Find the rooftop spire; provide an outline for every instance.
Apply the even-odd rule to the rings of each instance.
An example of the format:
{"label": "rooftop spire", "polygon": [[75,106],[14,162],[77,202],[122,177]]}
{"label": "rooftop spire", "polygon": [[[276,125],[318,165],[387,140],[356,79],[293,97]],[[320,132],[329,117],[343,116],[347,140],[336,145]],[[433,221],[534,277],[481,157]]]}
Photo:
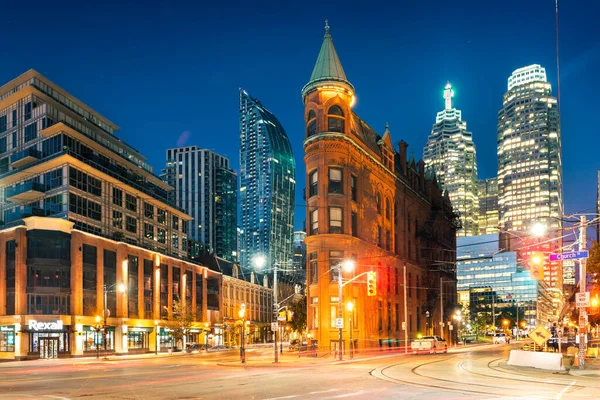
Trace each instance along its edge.
{"label": "rooftop spire", "polygon": [[448,81],[445,87],[444,94],[443,96],[445,100],[445,109],[448,110],[452,108],[452,98],[454,95],[454,91],[452,90],[452,86],[449,81]]}
{"label": "rooftop spire", "polygon": [[347,79],[341,63],[333,44],[332,37],[329,32],[330,28],[328,20],[325,20],[325,33],[322,45],[310,78],[308,82],[303,89],[303,95],[315,88],[321,83],[327,82],[330,85],[336,85],[341,86],[353,92],[354,88]]}

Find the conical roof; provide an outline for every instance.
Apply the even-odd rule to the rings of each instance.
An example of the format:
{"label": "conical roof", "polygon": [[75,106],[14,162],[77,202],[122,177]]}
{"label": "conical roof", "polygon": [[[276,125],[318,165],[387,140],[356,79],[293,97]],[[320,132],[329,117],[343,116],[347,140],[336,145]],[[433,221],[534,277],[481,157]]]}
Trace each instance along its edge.
{"label": "conical roof", "polygon": [[325,33],[322,45],[309,81],[304,87],[302,91],[304,95],[312,89],[319,85],[320,82],[341,83],[345,85],[349,90],[354,91],[354,87],[352,85],[347,79],[340,60],[334,47],[331,34],[329,32],[329,26],[326,21]]}

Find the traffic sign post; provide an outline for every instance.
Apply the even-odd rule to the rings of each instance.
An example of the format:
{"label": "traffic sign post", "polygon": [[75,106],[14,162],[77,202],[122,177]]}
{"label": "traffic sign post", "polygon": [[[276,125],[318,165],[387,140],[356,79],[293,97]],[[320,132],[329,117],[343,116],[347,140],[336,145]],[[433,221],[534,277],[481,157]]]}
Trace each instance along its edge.
{"label": "traffic sign post", "polygon": [[343,328],[343,318],[336,318],[336,328],[339,329]]}
{"label": "traffic sign post", "polygon": [[276,322],[272,322],[271,325],[271,331],[276,332],[278,328],[278,323]]}
{"label": "traffic sign post", "polygon": [[[590,307],[590,292],[579,292],[577,293],[576,294],[576,307],[579,308],[585,308]],[[582,311],[583,314],[586,311]]]}
{"label": "traffic sign post", "polygon": [[556,254],[550,254],[549,257],[549,261],[562,261],[567,260],[586,259],[590,256],[588,251],[579,251],[577,252],[571,252]]}
{"label": "traffic sign post", "polygon": [[544,346],[549,338],[551,337],[551,333],[544,327],[542,326],[538,326],[535,330],[530,333],[529,336],[539,347]]}

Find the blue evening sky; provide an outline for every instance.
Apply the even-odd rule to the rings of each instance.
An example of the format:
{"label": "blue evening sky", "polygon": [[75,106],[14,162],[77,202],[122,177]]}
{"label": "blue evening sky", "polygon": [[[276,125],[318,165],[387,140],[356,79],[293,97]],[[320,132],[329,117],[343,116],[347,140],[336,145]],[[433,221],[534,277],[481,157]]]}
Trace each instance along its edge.
{"label": "blue evening sky", "polygon": [[[545,67],[556,94],[554,0],[460,0],[452,2],[438,0],[345,2],[326,1],[278,2],[243,1],[205,2],[156,1],[108,1],[96,2],[10,1],[3,5],[0,30],[3,46],[0,82],[6,82],[33,67],[121,127],[117,135],[145,155],[158,174],[164,166],[165,149],[183,144],[211,149],[228,157],[237,171],[239,163],[238,87],[244,88],[277,115],[290,137],[297,162],[297,191],[296,228],[301,228],[306,215],[301,191],[305,185],[302,144],[304,133],[301,88],[308,80],[321,45],[325,18],[329,18],[333,40],[349,80],[355,85],[358,101],[355,110],[380,134],[388,121],[394,142],[404,139],[419,159],[436,113],[443,107],[442,88],[448,79],[456,88],[455,104],[461,110],[476,143],[480,179],[496,175],[496,124],[508,76],[517,68],[537,62]],[[565,208],[566,214],[595,208],[598,169],[600,90],[600,36],[597,25],[600,3],[590,0],[560,1],[561,98]]]}

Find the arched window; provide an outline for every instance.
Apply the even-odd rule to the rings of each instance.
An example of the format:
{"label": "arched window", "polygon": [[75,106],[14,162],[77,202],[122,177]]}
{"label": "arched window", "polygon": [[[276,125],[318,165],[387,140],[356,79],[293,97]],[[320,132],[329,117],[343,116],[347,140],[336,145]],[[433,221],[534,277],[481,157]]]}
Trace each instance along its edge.
{"label": "arched window", "polygon": [[314,110],[310,110],[308,115],[307,130],[307,137],[309,137],[316,134],[316,114]]}
{"label": "arched window", "polygon": [[389,220],[390,220],[391,216],[391,211],[390,202],[388,198],[386,198],[385,201],[385,218]]}
{"label": "arched window", "polygon": [[376,195],[376,205],[377,213],[380,214],[381,214],[382,209],[382,205],[381,196],[378,192]]}
{"label": "arched window", "polygon": [[328,132],[335,132],[344,133],[344,125],[345,121],[344,118],[344,114],[342,110],[339,106],[335,105],[329,109],[328,114]]}

